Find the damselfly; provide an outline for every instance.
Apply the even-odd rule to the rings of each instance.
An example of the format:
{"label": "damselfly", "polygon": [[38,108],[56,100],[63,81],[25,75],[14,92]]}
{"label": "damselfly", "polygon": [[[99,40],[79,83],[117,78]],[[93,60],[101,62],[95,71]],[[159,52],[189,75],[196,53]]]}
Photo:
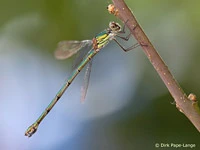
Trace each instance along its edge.
{"label": "damselfly", "polygon": [[81,100],[83,101],[85,99],[86,93],[88,86],[89,77],[91,69],[92,61],[93,57],[112,40],[114,41],[126,52],[135,48],[139,46],[139,44],[137,43],[126,49],[117,41],[116,37],[118,37],[124,40],[128,41],[131,35],[132,34],[129,34],[125,37],[119,34],[124,34],[125,32],[125,26],[128,21],[127,21],[121,30],[121,26],[118,23],[112,22],[109,23],[109,27],[105,30],[100,33],[91,40],[75,41],[63,41],[58,44],[58,47],[55,53],[56,58],[61,59],[65,59],[70,57],[78,52],[78,51],[87,46],[92,46],[92,47],[77,67],[72,73],[71,75],[58,92],[54,98],[51,102],[36,121],[26,130],[25,135],[26,136],[30,137],[36,132],[38,127],[41,122],[45,117],[51,110],[53,107],[61,97],[66,90],[75,78],[84,67],[87,63],[88,64],[85,75],[84,80],[84,85],[82,88]]}

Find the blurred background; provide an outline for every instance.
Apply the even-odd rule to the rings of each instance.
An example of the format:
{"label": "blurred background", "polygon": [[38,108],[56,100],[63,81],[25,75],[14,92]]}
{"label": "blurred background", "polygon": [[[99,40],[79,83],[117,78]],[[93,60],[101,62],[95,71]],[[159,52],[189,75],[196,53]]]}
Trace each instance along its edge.
{"label": "blurred background", "polygon": [[[58,42],[64,40],[78,40],[91,39],[97,34],[108,27],[110,21],[122,22],[107,12],[106,7],[112,1],[102,0],[31,0],[0,0],[0,124],[0,150],[7,150],[101,150],[130,150],[157,149],[154,144],[193,144],[199,148],[199,133],[186,117],[178,111],[172,103],[173,99],[162,81],[144,54],[140,47],[132,51],[125,53],[113,41],[94,58],[88,91],[85,103],[81,105],[80,98],[80,91],[83,81],[84,71],[80,73],[63,96],[39,127],[37,132],[30,138],[24,136],[25,130],[35,121],[50,102],[62,85],[70,75],[74,57],[63,61],[54,59],[54,51]],[[126,0],[127,4],[134,14],[147,35],[187,95],[192,92],[199,96],[200,79],[198,66],[200,62],[199,56],[200,38],[200,1],[195,1],[169,0],[165,1],[153,0],[146,1]],[[133,38],[123,43],[126,48],[136,42]]]}

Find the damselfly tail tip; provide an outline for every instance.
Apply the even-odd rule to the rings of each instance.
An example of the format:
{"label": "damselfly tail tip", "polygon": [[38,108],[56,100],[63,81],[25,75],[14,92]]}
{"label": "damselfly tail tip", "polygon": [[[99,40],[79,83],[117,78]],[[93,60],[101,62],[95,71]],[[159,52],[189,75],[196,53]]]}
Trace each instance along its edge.
{"label": "damselfly tail tip", "polygon": [[33,124],[26,130],[25,135],[26,136],[30,137],[37,131],[38,125],[39,124],[35,123]]}

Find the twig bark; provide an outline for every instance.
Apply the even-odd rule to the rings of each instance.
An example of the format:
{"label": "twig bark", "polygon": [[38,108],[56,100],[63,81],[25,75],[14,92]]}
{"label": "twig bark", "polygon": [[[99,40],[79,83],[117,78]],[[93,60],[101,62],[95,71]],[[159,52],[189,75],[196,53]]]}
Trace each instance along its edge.
{"label": "twig bark", "polygon": [[200,133],[200,110],[198,104],[198,103],[194,94],[191,94],[188,98],[187,96],[172,75],[167,67],[164,62],[159,55],[138,23],[136,19],[129,8],[127,6],[124,1],[125,0],[112,0],[114,5],[111,5],[114,7],[110,7],[110,8],[109,12],[113,14],[118,17],[118,18],[124,22],[128,21],[126,24],[132,34],[141,46],[144,52],[159,75],[168,89],[174,99],[176,103],[176,106],[180,112],[182,112],[193,124],[197,129]]}

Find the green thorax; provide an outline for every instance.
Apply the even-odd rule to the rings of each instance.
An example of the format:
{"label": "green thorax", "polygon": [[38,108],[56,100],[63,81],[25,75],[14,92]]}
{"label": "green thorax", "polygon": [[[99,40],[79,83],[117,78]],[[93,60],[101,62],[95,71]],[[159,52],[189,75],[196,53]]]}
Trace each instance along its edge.
{"label": "green thorax", "polygon": [[108,44],[110,36],[108,35],[110,35],[108,31],[106,30],[105,30],[101,32],[95,37],[97,43],[97,47],[98,49],[102,48],[106,45]]}

